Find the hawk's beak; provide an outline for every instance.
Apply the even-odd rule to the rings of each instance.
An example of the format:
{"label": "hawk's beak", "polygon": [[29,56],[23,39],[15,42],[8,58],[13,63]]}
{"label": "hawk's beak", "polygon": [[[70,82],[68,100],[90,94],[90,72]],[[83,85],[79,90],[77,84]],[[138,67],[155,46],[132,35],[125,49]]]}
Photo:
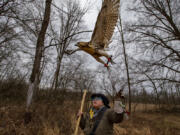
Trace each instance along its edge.
{"label": "hawk's beak", "polygon": [[74,45],[78,47],[78,44],[76,44]]}

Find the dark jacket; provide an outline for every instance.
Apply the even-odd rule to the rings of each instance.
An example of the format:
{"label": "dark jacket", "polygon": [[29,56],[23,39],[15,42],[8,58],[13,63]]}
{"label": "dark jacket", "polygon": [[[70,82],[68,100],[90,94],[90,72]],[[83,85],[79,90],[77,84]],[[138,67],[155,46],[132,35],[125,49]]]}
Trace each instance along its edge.
{"label": "dark jacket", "polygon": [[[123,119],[123,113],[116,113],[113,109],[109,109],[109,107],[104,113],[102,118],[95,132],[95,135],[113,135],[113,124],[116,123],[120,123]],[[83,115],[80,122],[80,126],[82,130],[83,130],[85,135],[89,135],[91,132],[97,119],[100,116],[94,117],[96,118],[91,119],[89,113],[85,113],[87,114],[83,114]]]}

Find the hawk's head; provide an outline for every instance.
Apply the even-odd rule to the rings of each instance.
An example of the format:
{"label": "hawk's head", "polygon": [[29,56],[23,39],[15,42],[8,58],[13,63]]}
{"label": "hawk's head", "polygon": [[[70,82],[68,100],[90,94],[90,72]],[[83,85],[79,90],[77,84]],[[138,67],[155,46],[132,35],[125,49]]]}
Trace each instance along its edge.
{"label": "hawk's head", "polygon": [[88,42],[78,42],[75,46],[79,47],[79,48],[83,47],[88,46]]}

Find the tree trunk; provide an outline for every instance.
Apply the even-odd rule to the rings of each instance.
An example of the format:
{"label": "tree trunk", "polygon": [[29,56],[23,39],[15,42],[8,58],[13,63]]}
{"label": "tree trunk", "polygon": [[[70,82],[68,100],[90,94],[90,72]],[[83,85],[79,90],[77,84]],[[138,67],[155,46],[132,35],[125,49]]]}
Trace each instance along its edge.
{"label": "tree trunk", "polygon": [[52,91],[53,89],[56,90],[57,89],[59,80],[59,76],[61,64],[62,57],[59,57],[58,55],[57,61],[57,65],[56,70],[54,76],[53,82],[51,87]]}
{"label": "tree trunk", "polygon": [[152,84],[154,88],[154,92],[156,95],[156,104],[158,104],[159,109],[160,107],[160,103],[159,94],[155,83],[152,79],[148,74],[144,73],[145,75],[149,80]]}
{"label": "tree trunk", "polygon": [[122,26],[121,15],[119,15],[120,25],[120,27],[119,31],[121,36],[123,48],[124,59],[126,68],[127,78],[129,93],[129,111],[131,114],[131,94],[130,79],[129,75],[128,62],[126,52],[125,44],[124,39],[123,29]]}
{"label": "tree trunk", "polygon": [[26,103],[27,109],[30,105],[32,100],[33,94],[33,93],[38,87],[39,78],[41,62],[43,52],[44,48],[43,49],[44,45],[45,36],[49,22],[50,19],[51,7],[52,0],[46,0],[45,10],[44,17],[41,28],[40,32],[38,36],[36,47],[35,58],[32,71],[31,76],[29,82],[30,80],[29,88],[27,94],[27,105]]}

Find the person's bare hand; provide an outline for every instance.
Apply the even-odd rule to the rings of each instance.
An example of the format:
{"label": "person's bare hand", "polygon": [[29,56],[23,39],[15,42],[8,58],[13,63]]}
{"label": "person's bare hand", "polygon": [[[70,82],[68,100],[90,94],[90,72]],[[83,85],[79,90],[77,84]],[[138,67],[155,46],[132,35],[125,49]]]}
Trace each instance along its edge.
{"label": "person's bare hand", "polygon": [[80,109],[77,115],[77,117],[79,117],[83,115],[83,112],[81,112]]}

